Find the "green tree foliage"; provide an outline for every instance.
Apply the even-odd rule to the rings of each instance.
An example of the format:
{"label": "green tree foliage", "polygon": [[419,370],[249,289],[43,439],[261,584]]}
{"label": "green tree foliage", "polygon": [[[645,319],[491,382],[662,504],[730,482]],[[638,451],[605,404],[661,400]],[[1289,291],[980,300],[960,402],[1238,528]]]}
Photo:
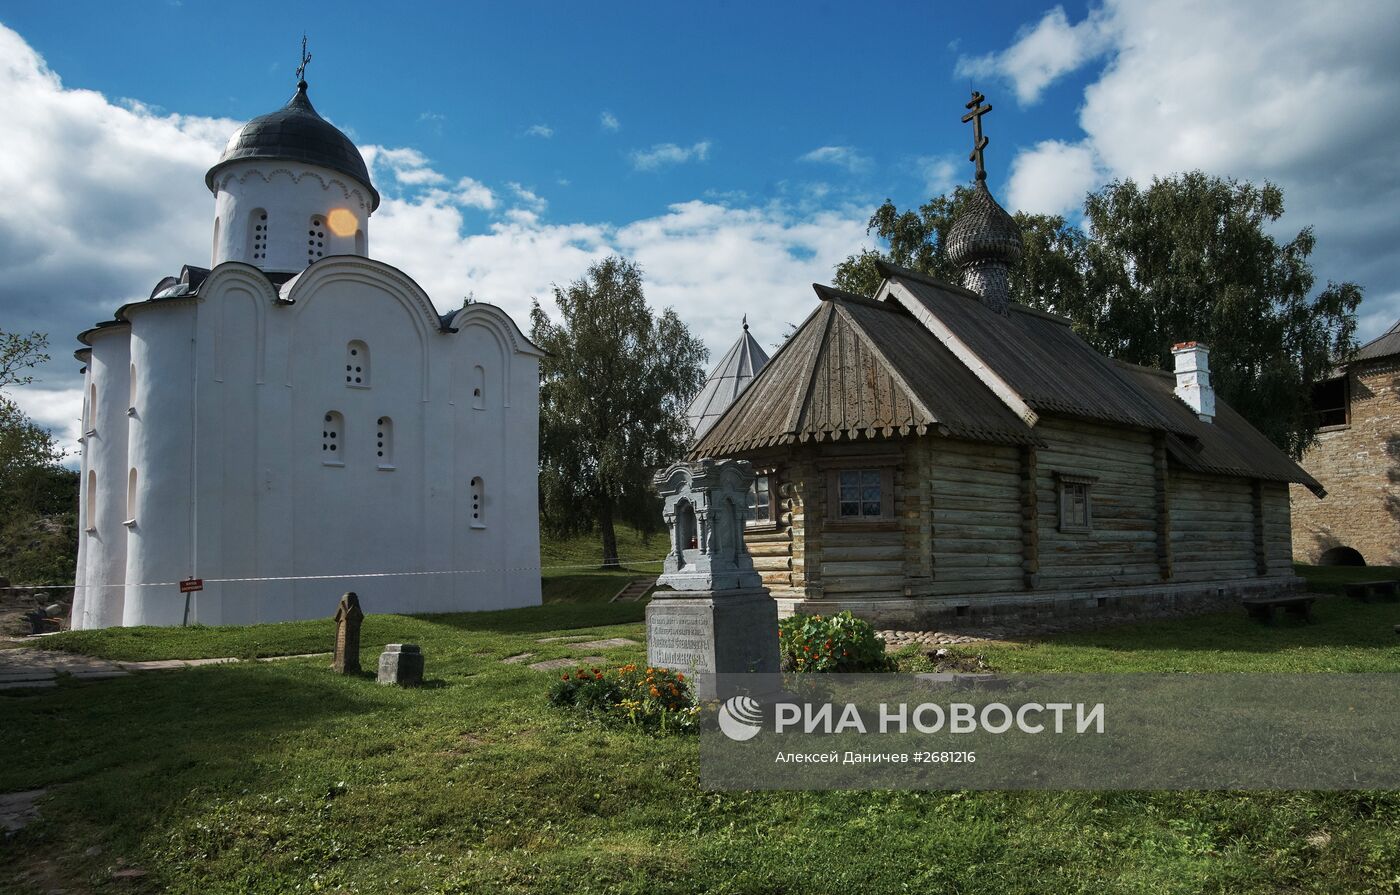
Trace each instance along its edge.
{"label": "green tree foliage", "polygon": [[[61,466],[64,453],[47,430],[33,423],[9,397],[0,392],[0,576],[23,582],[71,582],[76,554],[76,511],[78,474]],[[0,389],[33,382],[29,369],[48,360],[46,336],[36,333],[22,335],[0,331]]]}
{"label": "green tree foliage", "polygon": [[597,529],[601,533],[603,566],[618,566],[615,523],[622,520],[645,532],[657,531],[661,515],[649,480],[656,469],[684,455],[689,435],[683,412],[703,382],[706,350],[670,308],[654,317],[645,303],[642,271],[634,262],[611,256],[591,266],[583,278],[553,292],[562,320],[554,323],[536,301],[531,311],[531,339],[549,354],[542,360],[540,402],[540,489],[543,526],[552,533],[562,535]]}
{"label": "green tree foliage", "polygon": [[[1281,447],[1296,456],[1313,440],[1318,426],[1308,401],[1314,385],[1354,348],[1355,314],[1363,289],[1352,282],[1330,283],[1317,292],[1309,257],[1316,241],[1309,227],[1283,242],[1269,231],[1284,212],[1283,190],[1270,183],[1259,186],[1196,171],[1155,180],[1145,189],[1129,179],[1111,183],[1085,197],[1083,231],[1057,216],[1017,214],[1027,249],[1011,283],[1015,301],[1069,317],[1076,331],[1102,353],[1128,362],[1170,369],[1172,344],[1195,339],[1212,347],[1213,381],[1221,397]],[[971,188],[961,186],[913,211],[901,211],[888,201],[871,216],[870,229],[888,243],[888,253],[866,252],[849,257],[835,270],[837,286],[870,295],[880,282],[874,263],[879,258],[944,279],[957,281],[944,249],[945,235],[969,197]]]}

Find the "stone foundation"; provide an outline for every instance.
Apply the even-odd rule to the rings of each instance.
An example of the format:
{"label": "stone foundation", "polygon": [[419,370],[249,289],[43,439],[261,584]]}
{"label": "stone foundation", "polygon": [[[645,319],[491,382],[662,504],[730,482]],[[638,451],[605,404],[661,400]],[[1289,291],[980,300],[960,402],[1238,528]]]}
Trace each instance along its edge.
{"label": "stone foundation", "polygon": [[1018,592],[957,597],[889,599],[862,599],[857,596],[838,599],[776,598],[780,618],[798,614],[830,614],[847,610],[881,628],[909,630],[946,630],[961,627],[1020,625],[1049,622],[1061,619],[1097,620],[1117,622],[1190,615],[1238,608],[1245,596],[1274,595],[1301,591],[1305,583],[1301,577],[1288,575],[1212,582],[1199,582],[1091,590]]}

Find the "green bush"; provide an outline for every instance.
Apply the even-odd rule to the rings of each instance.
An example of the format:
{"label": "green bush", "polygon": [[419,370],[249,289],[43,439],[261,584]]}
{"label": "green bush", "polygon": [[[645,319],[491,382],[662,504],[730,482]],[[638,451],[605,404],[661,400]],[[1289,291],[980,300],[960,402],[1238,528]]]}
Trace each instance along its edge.
{"label": "green bush", "polygon": [[781,621],[779,625],[779,643],[784,671],[807,672],[882,672],[891,670],[892,663],[885,653],[883,640],[878,637],[871,623],[855,617],[847,610],[831,617],[795,615]]}
{"label": "green bush", "polygon": [[553,706],[581,710],[605,722],[626,724],[665,734],[695,730],[699,711],[692,687],[683,674],[666,669],[627,664],[615,668],[581,667],[553,681],[549,691],[549,701]]}

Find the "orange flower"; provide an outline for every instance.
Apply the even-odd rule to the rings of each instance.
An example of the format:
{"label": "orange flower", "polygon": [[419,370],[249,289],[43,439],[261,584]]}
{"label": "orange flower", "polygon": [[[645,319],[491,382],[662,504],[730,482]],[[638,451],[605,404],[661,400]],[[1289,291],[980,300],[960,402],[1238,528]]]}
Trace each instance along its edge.
{"label": "orange flower", "polygon": [[567,681],[571,678],[569,674],[565,674],[561,676],[563,681]]}
{"label": "orange flower", "polygon": [[651,675],[655,674],[655,669],[652,667],[648,667],[646,670],[646,674]]}
{"label": "orange flower", "polygon": [[595,679],[599,680],[603,680],[604,675],[600,672],[595,675]]}
{"label": "orange flower", "polygon": [[657,687],[654,685],[650,687],[650,695],[653,697],[657,697],[660,695],[659,691]]}
{"label": "orange flower", "polygon": [[678,673],[677,678],[677,680],[682,682],[686,679],[683,673]]}

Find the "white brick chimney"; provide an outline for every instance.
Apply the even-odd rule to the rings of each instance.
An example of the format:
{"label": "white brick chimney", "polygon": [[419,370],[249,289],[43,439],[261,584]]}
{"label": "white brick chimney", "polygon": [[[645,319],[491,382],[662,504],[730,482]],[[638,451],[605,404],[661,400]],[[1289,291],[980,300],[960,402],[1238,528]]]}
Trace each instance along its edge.
{"label": "white brick chimney", "polygon": [[1195,412],[1202,421],[1211,422],[1215,415],[1215,395],[1210,379],[1209,348],[1192,340],[1174,345],[1172,351],[1174,357],[1176,382],[1175,394]]}

